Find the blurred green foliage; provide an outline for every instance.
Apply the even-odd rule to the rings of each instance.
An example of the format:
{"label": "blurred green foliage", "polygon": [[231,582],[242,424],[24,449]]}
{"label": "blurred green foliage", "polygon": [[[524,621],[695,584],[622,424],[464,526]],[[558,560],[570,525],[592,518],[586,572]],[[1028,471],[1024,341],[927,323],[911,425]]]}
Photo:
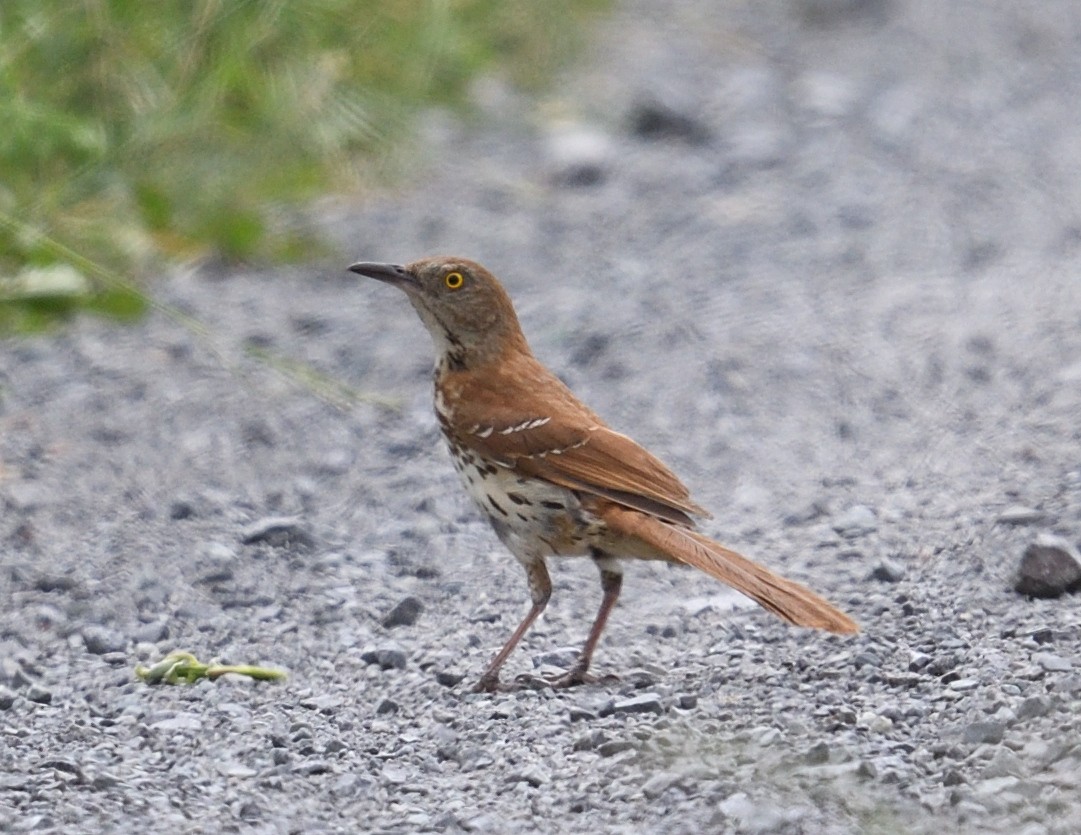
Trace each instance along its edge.
{"label": "blurred green foliage", "polygon": [[233,260],[296,258],[312,243],[274,220],[282,209],[321,194],[354,190],[407,129],[410,113],[427,103],[463,104],[469,81],[482,71],[500,71],[521,85],[535,85],[572,49],[582,25],[607,0],[192,0],[1,0],[0,5],[0,333],[36,328],[71,310],[89,308],[118,315],[137,315],[143,299],[134,282],[164,260],[212,254]]}

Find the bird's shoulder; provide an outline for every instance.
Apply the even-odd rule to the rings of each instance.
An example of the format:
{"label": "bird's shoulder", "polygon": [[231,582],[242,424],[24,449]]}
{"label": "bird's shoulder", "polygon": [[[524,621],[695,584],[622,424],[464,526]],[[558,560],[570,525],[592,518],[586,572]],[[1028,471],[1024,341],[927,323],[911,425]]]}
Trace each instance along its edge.
{"label": "bird's shoulder", "polygon": [[469,448],[501,466],[569,488],[600,496],[684,524],[690,523],[689,515],[709,515],[690,500],[687,488],[667,466],[631,438],[608,427],[601,418],[578,399],[564,383],[531,356],[519,362],[483,373],[448,370],[436,377],[437,407],[444,430],[455,444]]}

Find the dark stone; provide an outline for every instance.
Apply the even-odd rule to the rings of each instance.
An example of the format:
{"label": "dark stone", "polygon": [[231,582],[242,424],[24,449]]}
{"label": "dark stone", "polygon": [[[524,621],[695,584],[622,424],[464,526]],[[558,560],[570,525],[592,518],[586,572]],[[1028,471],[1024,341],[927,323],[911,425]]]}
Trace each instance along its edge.
{"label": "dark stone", "polygon": [[1081,590],[1081,560],[1076,549],[1068,541],[1056,536],[1042,535],[1027,547],[1022,559],[1015,587],[1017,593],[1038,598],[1054,598],[1066,593]]}
{"label": "dark stone", "polygon": [[811,747],[805,755],[805,761],[811,765],[819,765],[829,762],[830,751],[829,745],[824,741],[820,741]]}
{"label": "dark stone", "polygon": [[169,512],[169,519],[177,521],[193,518],[196,514],[195,506],[190,502],[185,500],[177,500],[170,505]]}
{"label": "dark stone", "polygon": [[423,606],[420,600],[412,596],[407,596],[397,603],[383,619],[382,624],[385,628],[394,628],[400,626],[411,626],[415,624],[423,610]]}
{"label": "dark stone", "polygon": [[385,699],[381,701],[376,710],[376,715],[388,715],[397,713],[399,709],[399,705],[391,699]]}
{"label": "dark stone", "polygon": [[640,138],[650,140],[673,139],[695,144],[703,144],[709,141],[710,132],[704,124],[694,117],[664,102],[654,99],[646,99],[638,102],[632,107],[629,119],[631,133]]}
{"label": "dark stone", "polygon": [[264,543],[274,547],[286,547],[307,550],[315,546],[314,540],[312,536],[301,524],[298,519],[287,517],[267,517],[253,523],[243,530],[240,537],[242,543],[246,545]]}
{"label": "dark stone", "polygon": [[997,744],[1002,741],[1005,730],[1004,722],[992,721],[978,721],[970,724],[963,731],[964,742],[971,744]]}
{"label": "dark stone", "polygon": [[610,740],[599,745],[596,749],[597,753],[604,757],[610,757],[628,750],[634,750],[636,747],[635,743],[624,740]]}
{"label": "dark stone", "polygon": [[658,695],[653,693],[647,693],[633,698],[611,703],[599,712],[601,716],[652,713],[659,715],[664,714],[664,708]]}
{"label": "dark stone", "polygon": [[882,559],[876,567],[870,573],[870,579],[880,582],[891,583],[895,583],[899,582],[904,578],[906,571],[903,565],[895,561],[888,559]]}
{"label": "dark stone", "polygon": [[127,637],[115,631],[99,625],[88,625],[80,631],[86,648],[89,653],[97,655],[103,655],[116,652],[124,652],[127,647]]}
{"label": "dark stone", "polygon": [[964,782],[963,778],[959,772],[955,769],[949,769],[943,776],[943,786],[950,787],[960,785]]}
{"label": "dark stone", "polygon": [[383,670],[396,669],[405,669],[407,660],[405,654],[402,650],[390,648],[382,648],[380,649],[368,650],[362,653],[361,657],[367,664],[378,664]]}
{"label": "dark stone", "polygon": [[464,680],[465,674],[442,670],[436,672],[436,679],[439,684],[445,687],[452,687],[456,686]]}
{"label": "dark stone", "polygon": [[26,698],[30,701],[39,704],[51,704],[54,695],[48,690],[40,685],[35,683],[30,685],[27,689],[25,693]]}

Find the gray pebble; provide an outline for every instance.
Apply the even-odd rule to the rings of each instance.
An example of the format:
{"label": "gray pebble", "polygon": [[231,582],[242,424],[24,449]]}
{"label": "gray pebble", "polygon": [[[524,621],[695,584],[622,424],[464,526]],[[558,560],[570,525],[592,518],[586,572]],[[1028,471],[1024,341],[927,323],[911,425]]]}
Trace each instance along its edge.
{"label": "gray pebble", "polygon": [[640,138],[649,140],[664,139],[675,139],[698,144],[709,140],[709,129],[689,112],[690,106],[683,108],[676,108],[670,102],[651,97],[639,99],[632,107],[629,120],[631,132]]}
{"label": "gray pebble", "polygon": [[546,666],[562,669],[567,669],[573,666],[578,659],[579,647],[568,646],[549,650],[534,655],[531,660],[535,669]]}
{"label": "gray pebble", "polygon": [[1071,543],[1060,537],[1043,534],[1027,547],[1023,555],[1014,587],[1018,593],[1039,598],[1054,598],[1066,593],[1081,590],[1081,556]]}
{"label": "gray pebble", "polygon": [[963,732],[963,741],[969,744],[997,744],[1002,741],[1005,731],[1005,723],[997,721],[977,721],[966,726]]}
{"label": "gray pebble", "polygon": [[461,683],[466,677],[464,673],[443,670],[439,670],[435,674],[436,679],[439,684],[445,687],[454,687]]}
{"label": "gray pebble", "polygon": [[383,699],[376,709],[376,715],[385,715],[394,714],[399,711],[399,707],[398,703],[390,699]]}
{"label": "gray pebble", "polygon": [[950,787],[961,785],[964,783],[964,779],[959,771],[956,769],[951,768],[946,771],[943,776],[942,781],[943,786]]}
{"label": "gray pebble", "polygon": [[629,750],[635,750],[637,746],[634,742],[623,740],[609,740],[597,746],[596,751],[603,757],[610,757]]}
{"label": "gray pebble", "polygon": [[291,769],[292,772],[303,776],[313,776],[325,774],[332,770],[331,765],[325,760],[313,759],[304,761],[295,765]]}
{"label": "gray pebble", "polygon": [[383,619],[382,624],[385,628],[394,628],[400,626],[411,626],[415,624],[423,610],[423,605],[419,599],[413,596],[407,596],[397,603]]}
{"label": "gray pebble", "polygon": [[904,578],[906,571],[905,566],[894,560],[883,558],[875,568],[870,573],[869,578],[878,582],[891,583],[895,583],[899,582]]}
{"label": "gray pebble", "polygon": [[961,678],[953,681],[948,685],[951,690],[957,692],[969,692],[977,689],[980,685],[980,680],[976,678]]}
{"label": "gray pebble", "polygon": [[653,713],[659,715],[664,714],[664,708],[659,696],[654,693],[647,693],[633,698],[612,702],[600,711],[601,716],[628,714]]}
{"label": "gray pebble", "polygon": [[541,787],[548,779],[547,775],[543,772],[539,766],[531,766],[524,769],[520,770],[514,772],[506,778],[506,783],[513,783],[524,782],[535,788]]}
{"label": "gray pebble", "polygon": [[405,652],[400,649],[394,648],[378,648],[365,651],[361,653],[362,660],[369,664],[378,664],[382,670],[397,669],[405,669],[407,662],[407,658]]}
{"label": "gray pebble", "polygon": [[128,642],[127,637],[117,631],[101,625],[87,625],[81,631],[81,636],[88,652],[95,655],[104,655],[108,653],[123,653],[127,648]]}
{"label": "gray pebble", "polygon": [[1059,655],[1048,652],[1037,652],[1032,655],[1032,661],[1036,664],[1043,670],[1047,672],[1065,672],[1071,670],[1073,666],[1071,661]]}
{"label": "gray pebble", "polygon": [[1039,695],[1036,695],[1025,698],[1017,708],[1016,713],[1018,719],[1022,720],[1041,717],[1047,715],[1051,710],[1052,706],[1051,701],[1047,696]]}
{"label": "gray pebble", "polygon": [[804,761],[810,765],[820,765],[829,761],[830,755],[830,746],[824,741],[820,741],[815,744],[804,754]]}
{"label": "gray pebble", "polygon": [[49,690],[37,683],[32,683],[25,692],[25,697],[30,701],[39,704],[51,704],[53,697],[53,693]]}
{"label": "gray pebble", "polygon": [[877,518],[874,511],[870,507],[863,505],[855,505],[831,519],[831,528],[845,538],[856,538],[877,530]]}
{"label": "gray pebble", "polygon": [[290,517],[266,517],[250,524],[240,533],[240,541],[246,545],[263,543],[275,547],[305,550],[311,549],[315,543],[311,534],[298,518]]}
{"label": "gray pebble", "polygon": [[1019,505],[1015,505],[1009,507],[1000,513],[996,519],[999,524],[1020,526],[1036,524],[1042,521],[1046,515],[1043,512],[1037,509]]}
{"label": "gray pebble", "polygon": [[15,692],[6,686],[0,684],[0,710],[9,710],[15,702],[17,697]]}
{"label": "gray pebble", "polygon": [[654,800],[659,797],[668,789],[680,782],[682,776],[678,773],[665,771],[654,775],[647,780],[642,786],[642,793],[647,799]]}

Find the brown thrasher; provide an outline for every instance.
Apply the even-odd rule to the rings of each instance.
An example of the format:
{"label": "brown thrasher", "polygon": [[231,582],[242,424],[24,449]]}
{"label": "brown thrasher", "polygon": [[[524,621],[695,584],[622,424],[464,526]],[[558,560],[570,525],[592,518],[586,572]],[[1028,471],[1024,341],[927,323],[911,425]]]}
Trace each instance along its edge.
{"label": "brown thrasher", "polygon": [[858,624],[818,595],[694,531],[693,517],[709,514],[690,500],[688,490],[664,464],[628,437],[612,430],[534,357],[524,337],[509,297],[496,278],[476,262],[454,256],[422,259],[404,266],[378,263],[354,263],[349,270],[402,288],[434,339],[437,356],[434,377],[436,414],[462,482],[501,540],[526,569],[533,606],[484,673],[475,689],[482,692],[499,689],[499,669],[550,600],[552,588],[545,561],[548,556],[589,556],[599,568],[603,599],[575,667],[549,684],[565,687],[585,681],[592,655],[622,586],[621,557],[666,561],[693,566],[731,586],[790,623],[844,634],[858,632]]}

